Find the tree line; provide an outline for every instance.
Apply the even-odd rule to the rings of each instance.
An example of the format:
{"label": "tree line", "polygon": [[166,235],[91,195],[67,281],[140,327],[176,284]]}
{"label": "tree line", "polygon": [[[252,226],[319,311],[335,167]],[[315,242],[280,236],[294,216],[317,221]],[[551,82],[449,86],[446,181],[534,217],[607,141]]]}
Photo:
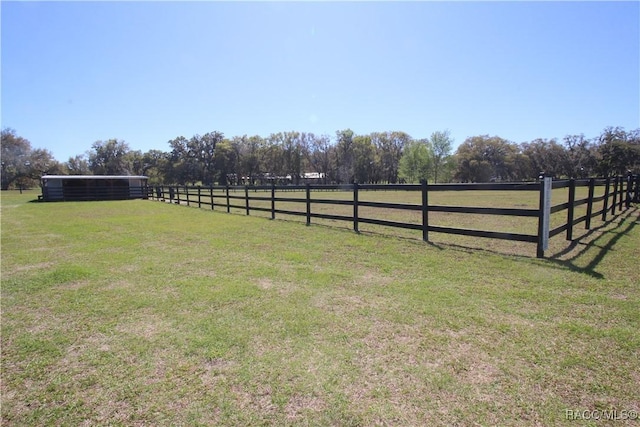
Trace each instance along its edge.
{"label": "tree line", "polygon": [[629,172],[640,173],[640,129],[627,131],[620,127],[607,127],[597,137],[587,138],[582,134],[565,136],[561,141],[554,139],[537,139],[529,142],[517,143],[495,136],[484,135],[469,137],[453,152],[453,141],[448,130],[435,132],[428,138],[416,139],[401,131],[375,132],[359,136],[349,129],[337,131],[334,136],[292,131],[275,133],[266,137],[245,135],[228,138],[220,131],[189,137],[180,136],[168,141],[169,151],[152,149],[146,152],[131,149],[125,141],[114,139],[94,142],[86,153],[69,158],[66,162],[56,161],[49,150],[31,147],[31,143],[11,129],[2,129],[2,189],[37,186],[43,174],[96,175],[147,175],[151,184],[208,185],[267,184],[298,184],[311,176],[317,183],[389,183],[418,182],[425,179],[431,182],[463,182],[524,181],[536,179],[541,173],[558,178],[621,175]]}

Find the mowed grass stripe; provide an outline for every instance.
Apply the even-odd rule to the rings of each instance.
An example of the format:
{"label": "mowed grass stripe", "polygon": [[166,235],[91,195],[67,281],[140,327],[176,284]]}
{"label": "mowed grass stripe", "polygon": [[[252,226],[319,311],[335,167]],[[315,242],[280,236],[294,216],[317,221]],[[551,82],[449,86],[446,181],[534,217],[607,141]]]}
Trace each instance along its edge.
{"label": "mowed grass stripe", "polygon": [[569,425],[565,409],[639,409],[639,276],[634,261],[640,246],[637,209],[631,210],[586,236],[583,241],[546,260],[380,235],[359,235],[347,230],[215,212],[147,201],[63,203],[28,203],[35,195],[2,194],[2,425],[376,425]]}

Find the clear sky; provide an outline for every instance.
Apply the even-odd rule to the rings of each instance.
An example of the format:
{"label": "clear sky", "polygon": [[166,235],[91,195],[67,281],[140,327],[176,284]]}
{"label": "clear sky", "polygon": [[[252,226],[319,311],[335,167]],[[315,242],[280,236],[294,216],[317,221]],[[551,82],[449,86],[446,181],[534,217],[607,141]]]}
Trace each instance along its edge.
{"label": "clear sky", "polygon": [[540,138],[561,138],[569,134],[599,135],[605,126],[621,126],[628,130],[640,127],[640,2],[129,2],[1,2],[1,126],[13,128],[36,148],[47,148],[59,162],[87,151],[96,140],[123,139],[133,150],[169,150],[168,140],[217,130],[229,137],[247,135],[267,136],[280,131],[301,131],[334,136],[337,130],[350,128],[358,134],[399,130],[421,139],[438,130],[449,129],[457,145],[472,135],[496,135],[518,143]]}

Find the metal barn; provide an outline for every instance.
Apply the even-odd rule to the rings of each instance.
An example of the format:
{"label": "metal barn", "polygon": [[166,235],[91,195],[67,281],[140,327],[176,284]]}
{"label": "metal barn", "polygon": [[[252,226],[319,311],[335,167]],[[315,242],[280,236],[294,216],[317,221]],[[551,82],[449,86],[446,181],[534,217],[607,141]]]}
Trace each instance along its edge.
{"label": "metal barn", "polygon": [[144,176],[93,175],[46,175],[41,177],[42,187],[42,194],[41,199],[45,201],[81,201],[138,199],[147,197],[147,183],[148,177]]}

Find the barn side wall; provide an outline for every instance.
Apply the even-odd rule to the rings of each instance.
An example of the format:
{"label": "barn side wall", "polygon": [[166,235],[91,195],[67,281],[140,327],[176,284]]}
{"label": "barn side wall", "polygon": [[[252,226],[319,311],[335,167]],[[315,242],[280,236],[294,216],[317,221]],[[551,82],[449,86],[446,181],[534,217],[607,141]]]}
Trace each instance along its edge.
{"label": "barn side wall", "polygon": [[42,194],[43,201],[87,201],[110,200],[121,200],[141,198],[146,198],[146,180],[138,178],[118,177],[112,178],[101,178],[97,179],[87,178],[53,178],[43,179]]}

